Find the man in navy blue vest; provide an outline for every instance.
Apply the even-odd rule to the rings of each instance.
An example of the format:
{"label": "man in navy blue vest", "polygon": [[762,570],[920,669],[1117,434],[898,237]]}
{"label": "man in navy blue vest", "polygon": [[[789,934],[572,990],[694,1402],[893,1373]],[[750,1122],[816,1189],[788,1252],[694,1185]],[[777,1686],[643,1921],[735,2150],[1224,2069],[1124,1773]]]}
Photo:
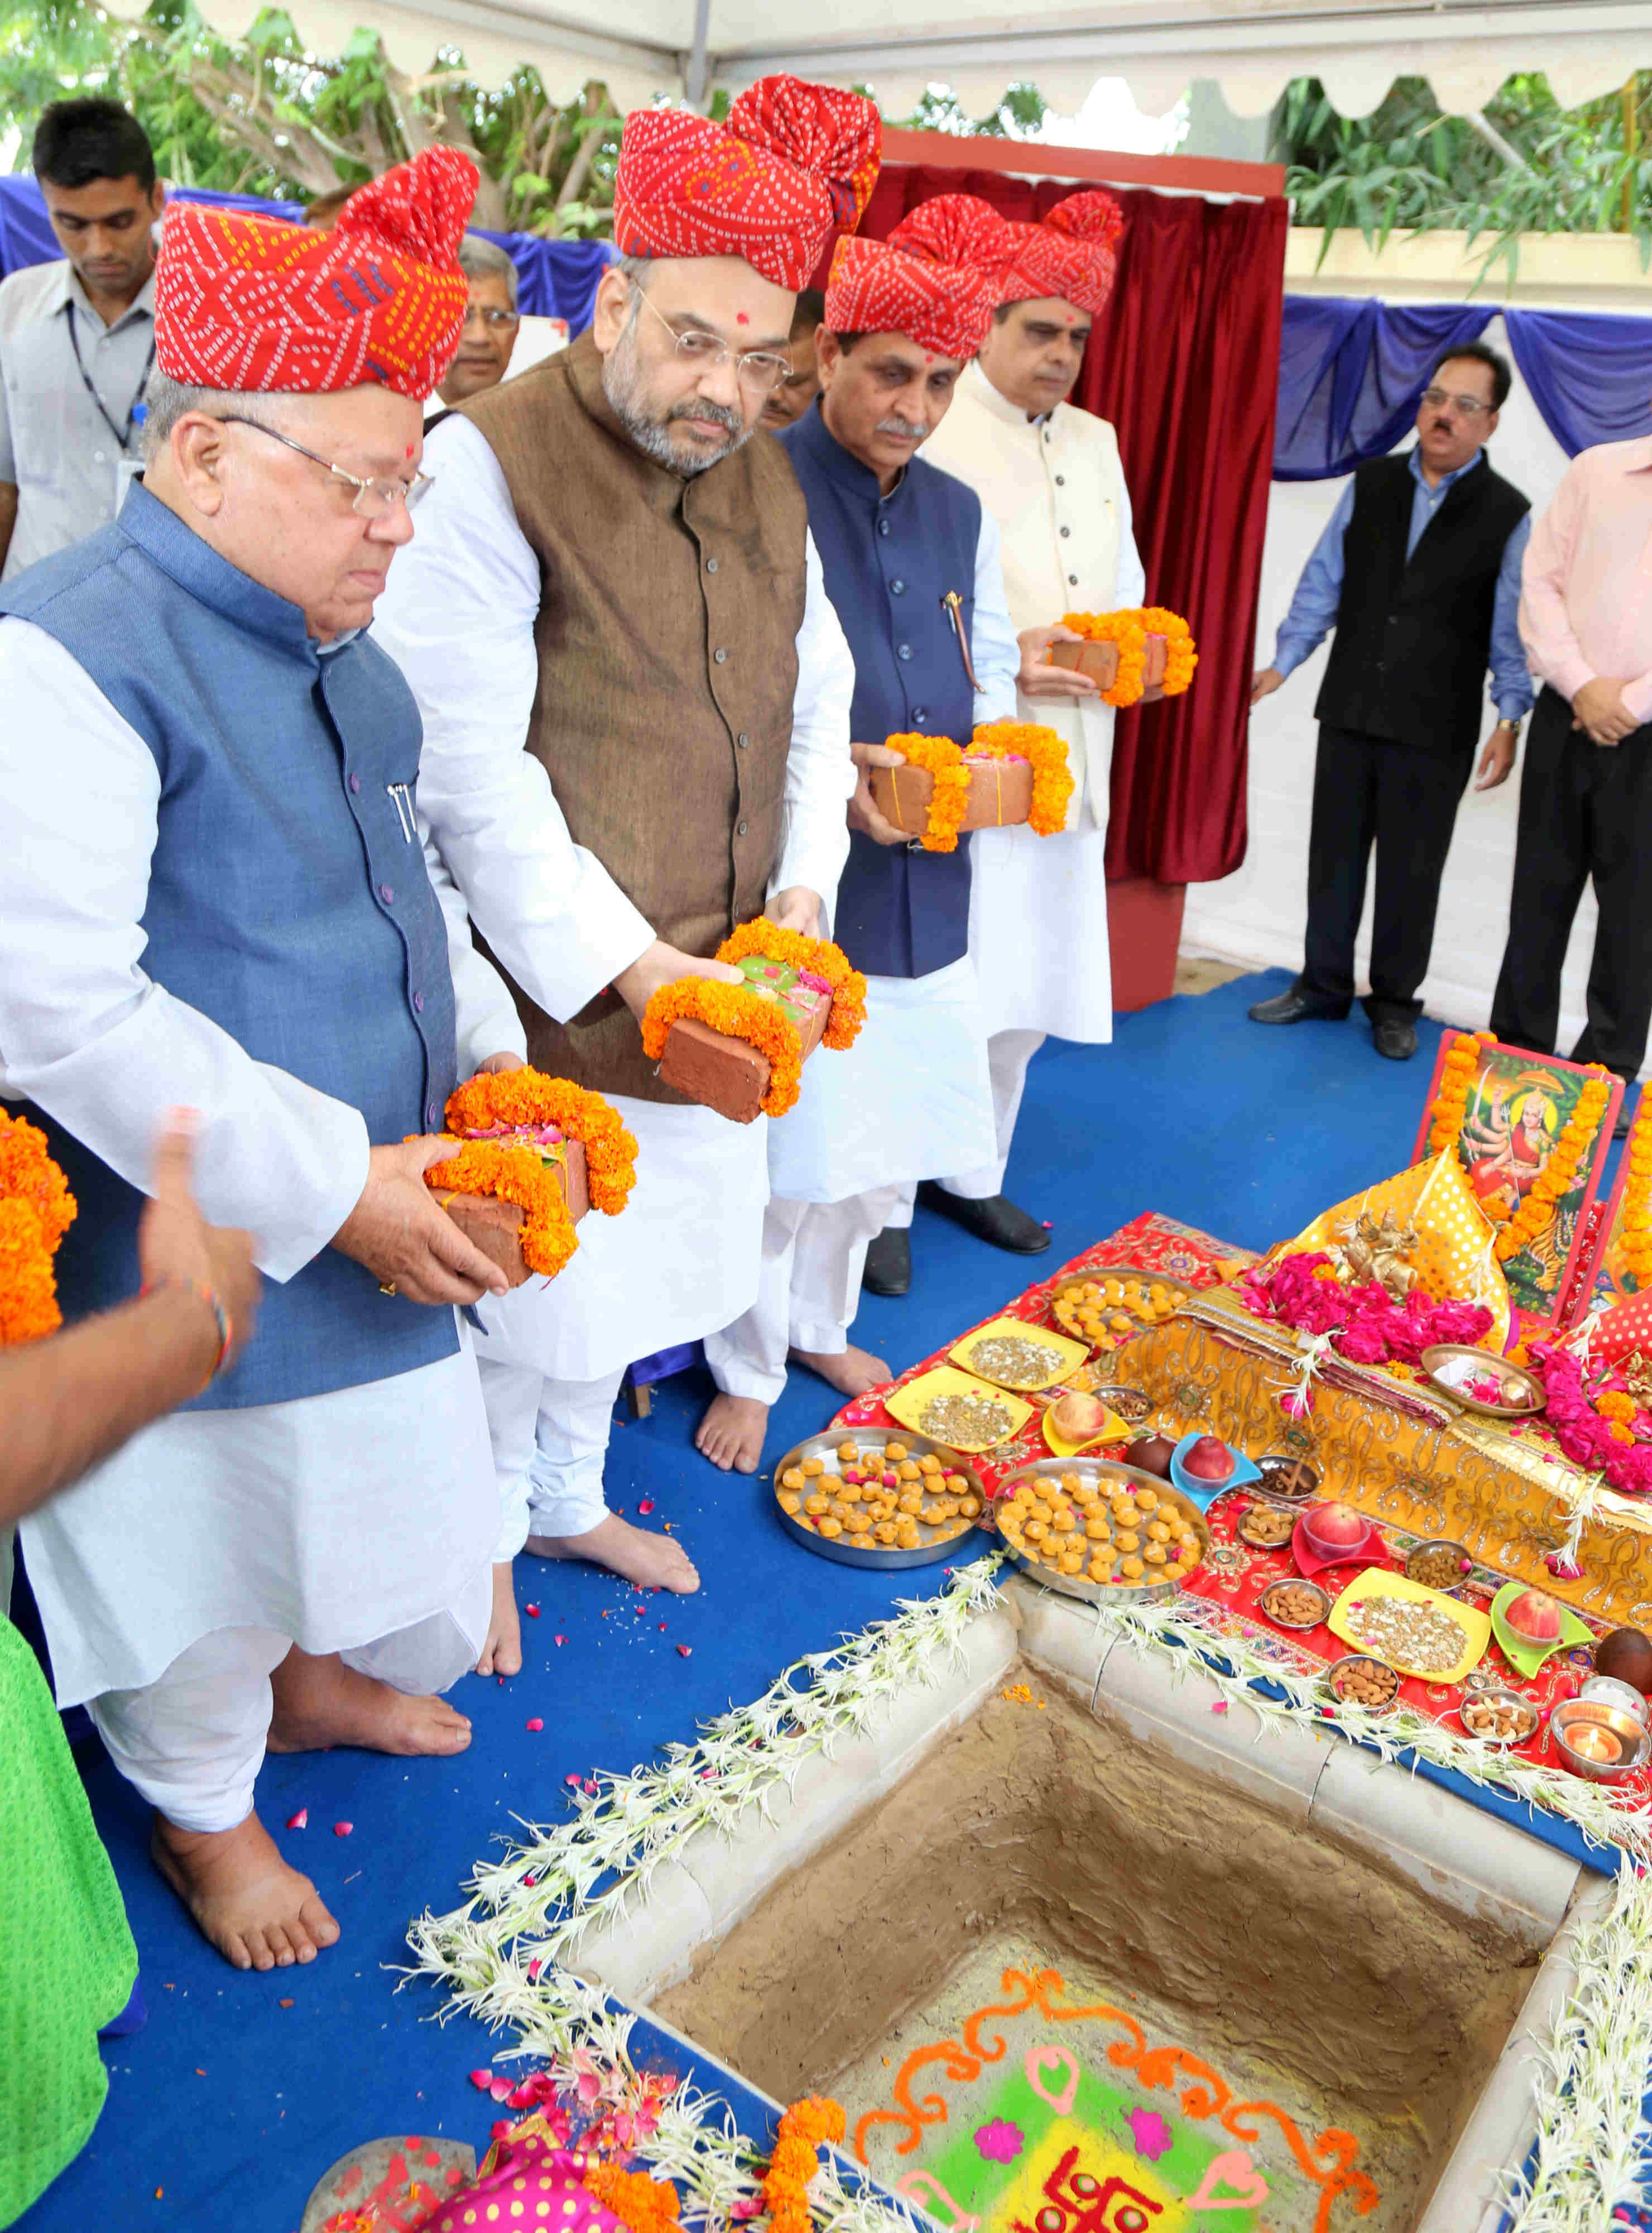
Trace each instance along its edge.
{"label": "man in navy blue vest", "polygon": [[996,529],[972,492],[916,455],[949,406],[954,384],[988,325],[998,289],[992,246],[1003,230],[990,207],[969,196],[946,196],[921,205],[884,244],[851,237],[836,251],[816,349],[823,390],[818,403],[780,435],[803,489],[829,596],[855,660],[850,745],[859,772],[832,935],[868,980],[867,1022],[853,1050],[816,1056],[805,1066],[798,1104],[769,1131],[770,1189],[758,1300],[705,1347],[720,1391],[698,1430],[699,1449],[723,1469],[757,1470],[770,1408],[784,1386],[789,1355],[850,1397],[890,1377],[885,1363],[848,1344],[868,1245],[886,1224],[904,1182],[990,1158],[994,1136],[985,1032],[969,946],[970,837],[950,853],[927,852],[884,817],[869,791],[870,769],[902,764],[884,740],[918,732],[967,743],[977,724],[1013,716],[1019,650],[1005,604]]}
{"label": "man in navy blue vest", "polygon": [[114,1761],[154,1807],[153,1857],[206,1936],[238,1968],[309,1962],[339,1930],[309,1880],[287,1866],[252,1808],[263,1751],[349,1744],[406,1754],[462,1750],[470,1724],[434,1696],[472,1664],[488,1629],[497,1503],[477,1370],[455,1311],[504,1282],[424,1188],[462,1044],[510,1064],[520,1043],[498,978],[467,950],[458,1015],[447,931],[413,820],[421,726],[407,686],[365,632],[420,489],[421,405],[456,346],[466,291],[454,254],[476,182],[464,159],[441,149],[361,191],[331,235],[204,208],[172,212],[160,257],[146,477],[114,524],[9,583],[0,605],[0,826],[6,847],[0,930],[0,1087],[42,1113],[80,1206],[57,1265],[67,1315],[104,1308],[133,1291],[149,1144],[174,1103],[198,1110],[198,1195],[209,1219],[250,1230],[267,1285],[257,1338],[236,1359],[229,1328],[216,1370],[191,1406],[146,1429],[23,1528],[62,1703],[87,1702]]}
{"label": "man in navy blue vest", "polygon": [[1304,571],[1271,664],[1253,678],[1252,705],[1278,688],[1335,625],[1333,645],[1315,711],[1321,724],[1310,833],[1308,918],[1304,968],[1289,991],[1251,1008],[1251,1019],[1271,1025],[1346,1017],[1353,1000],[1355,948],[1373,844],[1377,858],[1368,1010],[1377,1053],[1395,1060],[1413,1056],[1440,889],[1459,802],[1473,768],[1487,667],[1500,716],[1480,758],[1476,789],[1490,790],[1507,779],[1533,695],[1518,626],[1521,563],[1530,529],[1528,498],[1494,472],[1484,450],[1510,387],[1510,367],[1497,352],[1475,342],[1452,351],[1438,366],[1420,402],[1415,448],[1358,467]]}

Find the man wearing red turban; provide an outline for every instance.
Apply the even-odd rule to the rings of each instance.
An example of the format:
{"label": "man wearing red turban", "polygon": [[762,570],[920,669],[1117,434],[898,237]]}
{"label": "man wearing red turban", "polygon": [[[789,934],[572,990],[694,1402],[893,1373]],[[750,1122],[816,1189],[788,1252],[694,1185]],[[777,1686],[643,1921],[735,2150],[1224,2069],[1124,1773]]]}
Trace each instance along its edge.
{"label": "man wearing red turban", "polygon": [[607,1511],[602,1481],[615,1399],[628,1362],[712,1332],[745,1312],[757,1292],[767,1182],[764,1120],[740,1128],[663,1085],[643,1050],[638,1022],[654,991],[685,975],[733,977],[710,956],[737,923],[760,915],[812,933],[830,908],[848,843],[849,665],[790,463],[758,421],[766,395],[785,376],[795,297],[832,241],[856,224],[877,171],[878,117],[860,97],[781,76],[759,81],[717,123],[673,109],[642,109],[627,119],[615,184],[615,239],[623,254],[599,283],[591,332],[552,360],[460,406],[428,438],[439,479],[415,547],[396,570],[380,628],[413,685],[426,719],[419,802],[477,928],[512,982],[532,1062],[607,1095],[639,1140],[636,1188],[623,1218],[602,1221],[561,1276],[484,1306],[482,1360],[502,1496],[494,1666],[520,1664],[510,1565],[517,1552],[589,1559],[641,1584],[692,1592],[699,1577],[681,1544]]}
{"label": "man wearing red turban", "polygon": [[852,1051],[805,1066],[797,1107],[771,1132],[761,1284],[754,1304],[705,1346],[720,1393],[699,1429],[698,1447],[719,1467],[757,1470],[771,1408],[784,1387],[789,1355],[850,1398],[890,1378],[887,1364],[848,1344],[867,1250],[908,1186],[931,1170],[991,1158],[995,1139],[981,1009],[968,947],[972,837],[947,854],[920,850],[876,807],[868,771],[902,763],[884,740],[920,733],[967,742],[977,725],[1012,715],[1019,652],[1005,605],[996,527],[972,491],[927,462],[927,448],[992,319],[1005,230],[988,204],[954,194],[925,203],[884,242],[845,238],[835,251],[816,349],[823,390],[817,404],[780,435],[805,497],[829,596],[855,656],[851,752],[862,774],[849,811],[849,856],[839,885],[834,937],[868,980],[867,1021]]}
{"label": "man wearing red turban", "polygon": [[[1001,530],[1005,589],[1022,648],[1019,718],[1054,726],[1065,739],[1075,788],[1064,831],[1040,839],[1025,828],[982,830],[976,839],[971,940],[987,1016],[997,1133],[996,1155],[922,1188],[925,1202],[994,1245],[1022,1253],[1041,1253],[1050,1243],[1044,1226],[1003,1195],[1005,1172],[1028,1065],[1045,1034],[1102,1043],[1112,1036],[1104,855],[1114,716],[1089,678],[1044,663],[1049,642],[1069,636],[1062,614],[1135,607],[1143,602],[1143,583],[1114,428],[1068,400],[1115,283],[1122,215],[1111,195],[1085,191],[1059,202],[1042,224],[1008,225],[997,312],[928,455],[973,488]],[[881,1278],[883,1255],[906,1247],[888,1236],[868,1264],[868,1285]]]}
{"label": "man wearing red turban", "polygon": [[150,1143],[176,1103],[198,1110],[198,1195],[212,1222],[248,1229],[267,1283],[258,1334],[239,1355],[219,1297],[194,1281],[224,1334],[213,1374],[190,1407],[146,1429],[22,1530],[62,1705],[85,1702],[116,1765],[154,1807],[154,1859],[211,1942],[241,1969],[309,1962],[339,1931],[309,1879],[286,1865],[252,1808],[263,1751],[349,1743],[406,1754],[462,1750],[470,1724],[436,1697],[472,1664],[489,1625],[495,1497],[478,1371],[455,1311],[503,1281],[423,1186],[462,1049],[510,1048],[515,1021],[492,970],[450,936],[413,824],[420,719],[406,684],[365,632],[420,494],[421,403],[457,345],[466,292],[455,253],[476,180],[463,157],[439,149],[360,191],[330,235],[228,212],[172,205],[159,258],[145,475],[111,526],[17,576],[0,597],[0,826],[7,834],[0,916],[0,1086],[34,1103],[80,1207],[56,1266],[68,1317],[133,1292]]}

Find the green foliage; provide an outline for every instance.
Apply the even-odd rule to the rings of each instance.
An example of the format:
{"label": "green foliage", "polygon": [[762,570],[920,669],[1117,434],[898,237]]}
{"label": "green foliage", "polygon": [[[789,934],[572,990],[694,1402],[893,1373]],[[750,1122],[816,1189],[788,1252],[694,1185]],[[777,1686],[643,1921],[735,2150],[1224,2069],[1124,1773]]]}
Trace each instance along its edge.
{"label": "green foliage", "polygon": [[986,117],[972,120],[951,88],[936,84],[928,85],[913,113],[906,118],[887,120],[895,128],[941,132],[956,136],[984,136],[1019,139],[1035,134],[1050,109],[1036,86],[1024,81],[1011,85],[995,108]]}
{"label": "green foliage", "polygon": [[1652,262],[1652,73],[1640,73],[1627,89],[1564,111],[1539,73],[1512,75],[1482,112],[1443,117],[1426,79],[1401,78],[1370,116],[1356,121],[1339,115],[1315,78],[1292,81],[1275,117],[1275,156],[1287,165],[1287,189],[1296,225],[1324,227],[1322,261],[1336,229],[1353,227],[1376,250],[1396,231],[1463,230],[1471,247],[1486,241],[1482,276],[1500,260],[1515,277],[1521,232],[1634,232],[1644,267]]}

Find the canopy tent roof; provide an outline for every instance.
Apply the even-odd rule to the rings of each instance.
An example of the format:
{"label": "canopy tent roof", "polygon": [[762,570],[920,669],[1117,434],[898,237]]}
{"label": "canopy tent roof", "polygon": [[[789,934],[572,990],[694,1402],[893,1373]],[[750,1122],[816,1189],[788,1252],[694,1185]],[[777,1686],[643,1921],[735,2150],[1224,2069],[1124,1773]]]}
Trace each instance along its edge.
{"label": "canopy tent roof", "polygon": [[[1264,114],[1292,76],[1317,75],[1344,114],[1369,114],[1398,75],[1426,75],[1445,109],[1480,107],[1512,70],[1542,70],[1565,106],[1620,87],[1635,68],[1652,66],[1652,9],[1638,0],[1109,0],[1105,10],[1063,0],[923,0],[899,13],[884,0],[833,0],[826,10],[777,0],[288,0],[301,35],[317,52],[337,53],[362,23],[380,29],[394,61],[413,72],[426,69],[439,48],[459,46],[473,74],[494,85],[523,62],[537,65],[554,98],[569,99],[589,76],[604,77],[622,107],[664,94],[698,101],[718,85],[734,89],[772,69],[873,87],[888,114],[908,114],[927,82],[945,81],[972,111],[985,110],[1012,81],[1032,80],[1059,112],[1076,113],[1098,78],[1123,76],[1145,114],[1163,114],[1197,77],[1216,79],[1236,114]],[[202,0],[203,14],[226,36],[244,33],[261,0]],[[125,12],[137,12],[142,0],[116,0]]]}

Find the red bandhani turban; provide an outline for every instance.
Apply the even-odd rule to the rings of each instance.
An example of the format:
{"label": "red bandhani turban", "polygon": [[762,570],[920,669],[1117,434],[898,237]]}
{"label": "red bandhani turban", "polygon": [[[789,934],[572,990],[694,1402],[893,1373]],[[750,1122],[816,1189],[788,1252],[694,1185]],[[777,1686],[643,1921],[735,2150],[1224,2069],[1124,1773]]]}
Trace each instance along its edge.
{"label": "red bandhani turban", "polygon": [[615,186],[615,239],[622,254],[641,257],[740,257],[774,283],[795,290],[805,285],[833,241],[857,226],[878,174],[881,124],[875,106],[862,96],[781,75],[759,79],[733,103],[723,125],[675,108],[641,109],[626,117]]}
{"label": "red bandhani turban", "polygon": [[420,400],[431,394],[450,364],[463,330],[468,287],[456,257],[478,183],[475,166],[455,150],[438,146],[368,182],[349,199],[331,233],[224,209],[174,201],[167,207],[156,278],[156,355],[160,371],[179,382],[224,390],[325,393],[375,382]]}
{"label": "red bandhani turban", "polygon": [[1057,296],[1095,316],[1105,307],[1115,285],[1117,262],[1116,245],[1122,231],[1122,216],[1118,204],[1108,192],[1093,191],[1076,193],[1058,203],[1041,224],[1014,224],[1006,228],[1014,237],[1001,297],[1005,302]]}
{"label": "red bandhani turban", "polygon": [[966,193],[936,197],[915,208],[883,242],[856,237],[841,241],[834,255],[826,296],[826,324],[837,333],[897,332],[943,356],[967,360],[978,351],[999,296],[999,274],[1011,251],[1006,226],[987,203]]}

